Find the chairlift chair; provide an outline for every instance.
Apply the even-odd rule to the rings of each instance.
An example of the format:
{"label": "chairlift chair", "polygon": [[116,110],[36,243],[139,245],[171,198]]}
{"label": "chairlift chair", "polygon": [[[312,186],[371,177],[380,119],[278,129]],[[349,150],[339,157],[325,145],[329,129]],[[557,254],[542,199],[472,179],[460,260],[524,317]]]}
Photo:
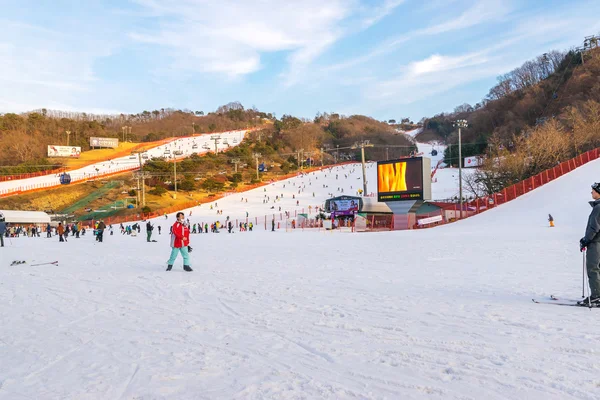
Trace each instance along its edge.
{"label": "chairlift chair", "polygon": [[62,173],[60,176],[60,183],[63,184],[70,184],[71,182],[71,178],[70,174],[66,173]]}

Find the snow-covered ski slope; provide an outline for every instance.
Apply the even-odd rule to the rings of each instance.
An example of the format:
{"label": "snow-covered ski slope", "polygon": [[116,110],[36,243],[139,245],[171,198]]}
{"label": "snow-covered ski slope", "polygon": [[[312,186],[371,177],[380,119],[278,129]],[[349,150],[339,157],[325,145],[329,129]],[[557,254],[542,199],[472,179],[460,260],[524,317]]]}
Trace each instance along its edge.
{"label": "snow-covered ski slope", "polygon": [[[210,223],[216,221],[224,222],[227,216],[234,220],[239,219],[245,219],[247,211],[249,219],[255,222],[255,216],[264,222],[264,217],[287,212],[294,216],[298,213],[315,214],[317,207],[323,207],[326,199],[336,196],[346,195],[357,196],[358,190],[363,188],[361,163],[352,163],[343,165],[330,167],[317,171],[302,174],[285,180],[274,182],[264,186],[244,192],[232,194],[221,199],[186,210],[186,217],[192,210],[191,223],[202,222]],[[433,199],[440,200],[451,198],[458,195],[458,169],[440,169],[436,174],[437,179],[432,184],[432,191]],[[368,190],[369,194],[376,194],[376,186],[377,178],[376,163],[367,163],[366,169],[367,173]],[[469,174],[473,170],[463,170],[464,175]],[[223,215],[217,215],[217,210],[223,210]]]}
{"label": "snow-covered ski slope", "polygon": [[[147,156],[142,159],[142,164],[153,157],[181,158],[188,156],[194,153],[202,154],[216,149],[210,134],[200,136],[188,137],[177,139],[171,142],[151,149],[146,152]],[[135,167],[139,165],[139,159],[136,153],[135,155],[120,157],[108,161],[92,164],[69,172],[73,181],[92,177],[105,175],[122,170],[126,170]],[[0,182],[0,192],[20,188],[32,187],[34,185],[58,185],[60,182],[59,174],[54,175],[48,175],[24,179]],[[217,146],[218,150],[221,151],[240,144],[245,135],[246,131],[231,131],[218,133],[221,139]],[[181,152],[181,154],[175,154],[176,151]]]}
{"label": "snow-covered ski slope", "polygon": [[[599,310],[534,304],[530,298],[553,294],[561,298],[578,298],[581,293],[581,256],[578,247],[589,211],[590,184],[599,178],[600,161],[594,161],[512,202],[463,221],[433,229],[379,233],[302,232],[264,231],[192,235],[192,273],[183,273],[179,259],[171,273],[163,271],[169,250],[166,222],[156,243],[147,243],[144,236],[106,235],[104,243],[96,243],[90,235],[61,244],[56,238],[13,238],[0,253],[0,399],[488,399],[542,399],[546,400],[597,399],[600,383],[597,351]],[[11,261],[24,259],[31,263],[58,260],[59,266],[10,266]],[[557,227],[548,228],[545,214],[552,213]]]}

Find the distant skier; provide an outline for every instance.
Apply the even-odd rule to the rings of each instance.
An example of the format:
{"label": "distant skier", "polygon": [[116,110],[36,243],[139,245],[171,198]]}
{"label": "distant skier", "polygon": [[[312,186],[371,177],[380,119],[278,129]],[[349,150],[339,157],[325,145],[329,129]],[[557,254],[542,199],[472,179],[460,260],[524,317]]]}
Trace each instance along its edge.
{"label": "distant skier", "polygon": [[161,227],[159,224],[157,228],[158,228],[158,234],[161,235]]}
{"label": "distant skier", "polygon": [[147,221],[146,227],[147,237],[147,242],[151,242],[151,238],[153,229],[154,228],[150,221]]}
{"label": "distant skier", "polygon": [[179,252],[182,256],[184,265],[183,267],[185,271],[191,272],[192,270],[189,264],[189,256],[188,247],[190,243],[189,240],[190,231],[188,226],[185,221],[185,216],[183,212],[178,212],[176,215],[177,221],[172,225],[171,244],[171,248],[172,248],[170,257],[168,261],[168,266],[167,271],[171,270]]}
{"label": "distant skier", "polygon": [[589,303],[600,303],[600,182],[592,184],[592,195],[593,201],[589,202],[593,209],[588,219],[588,223],[586,228],[585,235],[580,241],[580,251],[584,252],[587,248],[586,261],[586,265],[590,289],[590,296],[578,303],[585,305]]}
{"label": "distant skier", "polygon": [[103,242],[103,237],[104,231],[106,228],[106,226],[103,220],[100,220],[100,221],[97,227],[97,238],[98,242]]}
{"label": "distant skier", "polygon": [[62,226],[62,222],[59,222],[57,229],[57,233],[59,237],[59,242],[64,242],[66,241],[65,234],[65,230],[63,224]]}
{"label": "distant skier", "polygon": [[6,233],[6,225],[4,216],[0,216],[0,247],[4,247],[4,236]]}
{"label": "distant skier", "polygon": [[550,226],[550,227],[554,227],[554,220],[551,214],[548,214],[548,219]]}

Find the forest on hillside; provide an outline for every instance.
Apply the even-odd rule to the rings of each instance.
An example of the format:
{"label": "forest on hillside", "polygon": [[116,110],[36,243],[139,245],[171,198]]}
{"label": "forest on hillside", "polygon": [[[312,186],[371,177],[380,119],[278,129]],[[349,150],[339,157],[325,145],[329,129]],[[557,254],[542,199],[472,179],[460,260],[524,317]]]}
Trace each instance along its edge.
{"label": "forest on hillside", "polygon": [[600,146],[600,48],[594,47],[577,51],[547,53],[498,78],[498,83],[491,88],[485,99],[474,106],[466,104],[456,107],[453,113],[440,114],[422,121],[424,130],[418,139],[440,140],[449,144],[445,154],[446,163],[456,166],[458,162],[458,136],[454,121],[467,120],[468,127],[462,129],[462,156],[485,155],[484,167],[474,175],[469,183],[472,188],[471,193],[475,197],[488,195],[552,167],[563,161]]}

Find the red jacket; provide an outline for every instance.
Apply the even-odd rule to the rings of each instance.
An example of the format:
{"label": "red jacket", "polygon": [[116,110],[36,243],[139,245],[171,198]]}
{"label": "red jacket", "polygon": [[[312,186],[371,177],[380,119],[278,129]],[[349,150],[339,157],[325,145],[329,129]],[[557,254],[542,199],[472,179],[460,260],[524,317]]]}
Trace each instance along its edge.
{"label": "red jacket", "polygon": [[177,248],[181,248],[189,245],[190,243],[189,237],[190,233],[189,227],[185,224],[183,224],[178,221],[173,224],[172,228],[171,241],[171,247]]}

